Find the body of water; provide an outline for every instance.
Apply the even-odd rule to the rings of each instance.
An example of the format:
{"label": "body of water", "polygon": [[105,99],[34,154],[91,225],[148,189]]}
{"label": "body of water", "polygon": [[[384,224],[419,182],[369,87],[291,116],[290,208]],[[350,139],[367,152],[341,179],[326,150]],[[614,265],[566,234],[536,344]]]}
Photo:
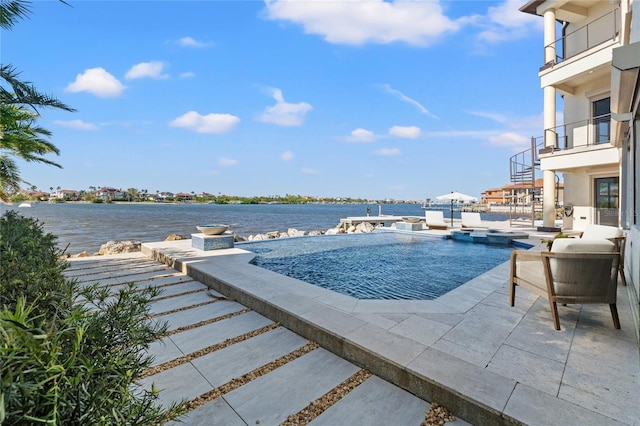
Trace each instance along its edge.
{"label": "body of water", "polygon": [[[111,240],[122,241],[129,240],[147,242],[161,241],[171,234],[178,234],[190,238],[191,233],[197,233],[196,225],[219,223],[231,224],[230,231],[245,237],[272,231],[285,231],[290,228],[306,231],[320,230],[325,231],[336,226],[342,218],[349,216],[365,216],[368,207],[373,215],[378,215],[378,204],[301,204],[297,205],[277,204],[261,204],[255,205],[233,204],[222,205],[214,204],[117,203],[107,204],[74,203],[33,203],[31,209],[0,204],[0,214],[9,209],[14,209],[23,215],[38,218],[44,225],[44,229],[58,236],[60,248],[64,248],[69,244],[67,252],[73,254],[84,251],[96,253],[102,244]],[[382,215],[425,216],[419,204],[382,204]],[[507,220],[506,216],[499,214],[481,213],[483,220]],[[449,208],[443,208],[445,217],[449,217]],[[460,218],[460,212],[454,212],[454,218]]]}

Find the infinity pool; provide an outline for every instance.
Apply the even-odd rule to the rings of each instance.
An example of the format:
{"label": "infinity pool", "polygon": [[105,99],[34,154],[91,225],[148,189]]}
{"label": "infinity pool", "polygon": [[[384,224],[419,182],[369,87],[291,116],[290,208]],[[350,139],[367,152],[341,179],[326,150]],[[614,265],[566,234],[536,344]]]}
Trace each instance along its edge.
{"label": "infinity pool", "polygon": [[361,299],[432,300],[454,289],[475,277],[508,260],[513,247],[469,243],[439,238],[385,232],[378,233],[287,238],[237,244],[238,247],[256,253],[253,264],[318,286]]}

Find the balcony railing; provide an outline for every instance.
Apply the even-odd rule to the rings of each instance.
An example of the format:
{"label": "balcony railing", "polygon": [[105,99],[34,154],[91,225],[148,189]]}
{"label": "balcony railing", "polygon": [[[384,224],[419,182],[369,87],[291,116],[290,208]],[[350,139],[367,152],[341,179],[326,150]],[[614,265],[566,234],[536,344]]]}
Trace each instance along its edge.
{"label": "balcony railing", "polygon": [[610,142],[610,126],[611,120],[610,113],[589,119],[562,125],[545,130],[545,134],[547,138],[553,138],[553,141],[545,141],[545,136],[541,136],[534,138],[536,146],[542,146],[538,153],[544,154],[549,152],[567,150],[598,145],[607,144]]}
{"label": "balcony railing", "polygon": [[555,49],[556,57],[554,64],[558,64],[579,54],[587,51],[603,43],[616,38],[620,31],[620,10],[617,9],[567,34],[545,47],[544,52],[549,48]]}

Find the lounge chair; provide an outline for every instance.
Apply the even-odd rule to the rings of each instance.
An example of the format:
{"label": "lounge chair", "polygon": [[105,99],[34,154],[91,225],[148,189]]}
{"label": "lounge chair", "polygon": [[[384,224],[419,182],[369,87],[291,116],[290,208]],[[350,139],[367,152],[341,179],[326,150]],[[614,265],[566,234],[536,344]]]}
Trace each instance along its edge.
{"label": "lounge chair", "polygon": [[621,254],[616,251],[615,244],[605,239],[581,239],[563,238],[554,241],[551,251],[514,250],[511,255],[510,270],[510,305],[514,307],[516,286],[521,286],[549,300],[552,319],[556,330],[560,330],[557,303],[568,304],[581,304],[602,303],[609,304],[615,329],[620,329],[620,324],[616,304],[617,271]]}
{"label": "lounge chair", "polygon": [[488,226],[482,225],[480,213],[476,212],[461,212],[461,217],[462,221],[461,228],[488,229]]}
{"label": "lounge chair", "polygon": [[444,230],[448,229],[448,225],[444,220],[443,212],[438,210],[434,211],[425,211],[425,222],[428,229],[437,229]]}

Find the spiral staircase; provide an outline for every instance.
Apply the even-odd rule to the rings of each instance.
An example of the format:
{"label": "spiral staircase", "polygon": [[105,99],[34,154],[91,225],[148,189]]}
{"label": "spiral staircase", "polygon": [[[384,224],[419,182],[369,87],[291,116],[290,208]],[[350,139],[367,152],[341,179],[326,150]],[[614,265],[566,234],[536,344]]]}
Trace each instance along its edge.
{"label": "spiral staircase", "polygon": [[536,177],[536,169],[539,170],[540,163],[538,155],[538,151],[542,146],[544,142],[538,142],[538,139],[532,138],[530,148],[512,156],[510,159],[510,178],[512,186],[510,197],[510,206],[509,219],[511,227],[534,227],[536,209],[540,207],[540,194],[536,193],[535,183]]}

